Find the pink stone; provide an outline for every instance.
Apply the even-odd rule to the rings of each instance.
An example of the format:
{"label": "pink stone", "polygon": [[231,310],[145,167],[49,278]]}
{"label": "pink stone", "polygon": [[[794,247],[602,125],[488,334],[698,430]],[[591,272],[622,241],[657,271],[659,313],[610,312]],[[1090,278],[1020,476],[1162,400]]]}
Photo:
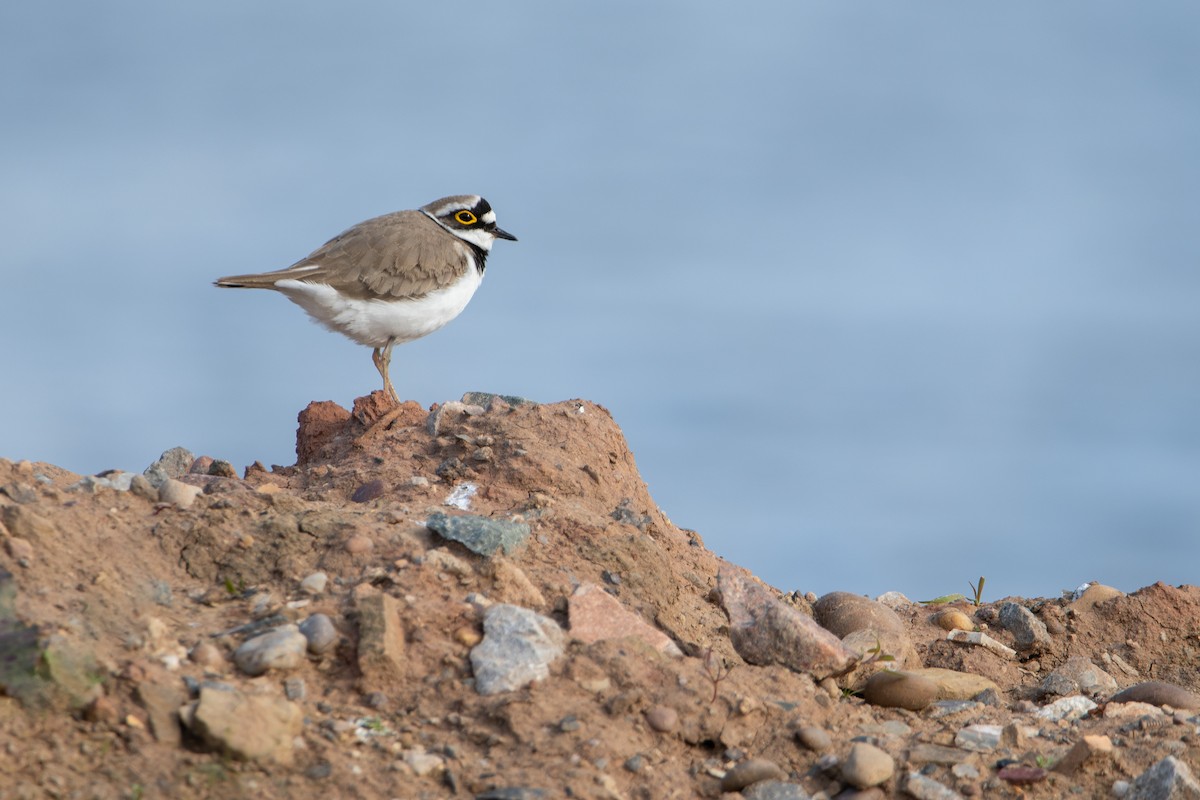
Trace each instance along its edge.
{"label": "pink stone", "polygon": [[683,655],[677,645],[664,633],[648,624],[639,616],[625,608],[620,602],[597,584],[580,585],[570,597],[568,610],[571,636],[587,643],[610,639],[631,638],[639,639],[663,653],[673,656]]}

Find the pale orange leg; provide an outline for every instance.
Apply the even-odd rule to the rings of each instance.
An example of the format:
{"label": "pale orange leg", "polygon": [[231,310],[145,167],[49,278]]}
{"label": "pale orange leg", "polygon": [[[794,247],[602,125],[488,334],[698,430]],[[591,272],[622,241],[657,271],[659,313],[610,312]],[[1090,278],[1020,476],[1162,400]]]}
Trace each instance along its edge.
{"label": "pale orange leg", "polygon": [[387,343],[383,348],[375,348],[372,355],[373,361],[379,373],[383,379],[385,391],[392,400],[397,404],[400,402],[397,394],[390,380],[389,371],[392,349],[395,342],[394,338],[390,338]]}

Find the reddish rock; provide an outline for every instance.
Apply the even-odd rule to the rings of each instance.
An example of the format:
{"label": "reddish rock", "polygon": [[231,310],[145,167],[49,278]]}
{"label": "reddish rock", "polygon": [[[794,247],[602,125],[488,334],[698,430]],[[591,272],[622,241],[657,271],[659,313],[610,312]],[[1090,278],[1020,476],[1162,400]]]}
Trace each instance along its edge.
{"label": "reddish rock", "polygon": [[730,622],[730,638],[739,655],[749,663],[763,665],[776,664],[810,675],[816,680],[843,674],[854,667],[857,657],[833,634],[821,627],[811,618],[778,600],[764,586],[732,568],[724,567],[718,572],[718,589]]}
{"label": "reddish rock", "polygon": [[570,636],[588,643],[608,639],[637,638],[669,656],[682,656],[680,649],[666,634],[646,623],[642,618],[626,609],[618,600],[596,584],[583,584],[576,589],[569,599]]}
{"label": "reddish rock", "polygon": [[350,412],[331,401],[313,401],[298,416],[299,426],[297,432],[296,448],[298,464],[303,465],[316,461],[323,451],[329,446],[351,418]]}

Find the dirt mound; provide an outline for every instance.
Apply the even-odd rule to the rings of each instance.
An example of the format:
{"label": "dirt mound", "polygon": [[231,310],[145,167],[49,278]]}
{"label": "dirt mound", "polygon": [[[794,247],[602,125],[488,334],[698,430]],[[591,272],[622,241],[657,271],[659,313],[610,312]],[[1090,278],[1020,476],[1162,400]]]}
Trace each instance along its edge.
{"label": "dirt mound", "polygon": [[[0,461],[0,764],[3,797],[593,797],[600,798],[837,796],[920,796],[924,780],[969,797],[1109,796],[1116,780],[1132,781],[1167,755],[1177,756],[1184,774],[1197,755],[1196,710],[1180,708],[1200,685],[1195,655],[1200,626],[1200,590],[1160,585],[1094,602],[1013,598],[983,605],[953,604],[996,648],[951,641],[933,617],[946,609],[893,600],[888,645],[870,632],[856,651],[859,671],[817,683],[802,670],[747,664],[732,646],[717,573],[747,575],[708,552],[697,533],[677,528],[652,501],[621,431],[604,408],[584,400],[542,405],[485,394],[426,410],[412,403],[391,408],[378,392],[347,409],[316,402],[301,413],[294,467],[249,466],[241,478],[225,463],[204,458],[145,477],[118,473],[83,478],[47,464]],[[939,683],[940,700],[918,712],[866,704],[853,690],[903,650],[906,670],[935,667],[993,681],[997,689],[955,698]],[[1184,693],[1142,704],[1102,702],[1117,689],[1152,680]],[[880,779],[861,777],[862,748],[847,761],[853,742],[872,744],[892,760]],[[1063,695],[1102,701],[1079,714],[1046,712]],[[787,614],[811,615],[810,598],[770,591]],[[1070,677],[1086,661],[1113,684]],[[484,677],[498,670],[514,687],[491,690]]]}

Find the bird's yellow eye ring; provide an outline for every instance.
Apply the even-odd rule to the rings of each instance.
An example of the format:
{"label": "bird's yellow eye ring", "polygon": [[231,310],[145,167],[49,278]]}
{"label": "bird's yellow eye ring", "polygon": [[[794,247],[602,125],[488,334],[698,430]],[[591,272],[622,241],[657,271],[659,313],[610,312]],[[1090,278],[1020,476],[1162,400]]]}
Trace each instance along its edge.
{"label": "bird's yellow eye ring", "polygon": [[465,210],[459,210],[454,216],[455,220],[461,224],[466,225],[473,225],[478,221],[476,216],[471,211]]}

